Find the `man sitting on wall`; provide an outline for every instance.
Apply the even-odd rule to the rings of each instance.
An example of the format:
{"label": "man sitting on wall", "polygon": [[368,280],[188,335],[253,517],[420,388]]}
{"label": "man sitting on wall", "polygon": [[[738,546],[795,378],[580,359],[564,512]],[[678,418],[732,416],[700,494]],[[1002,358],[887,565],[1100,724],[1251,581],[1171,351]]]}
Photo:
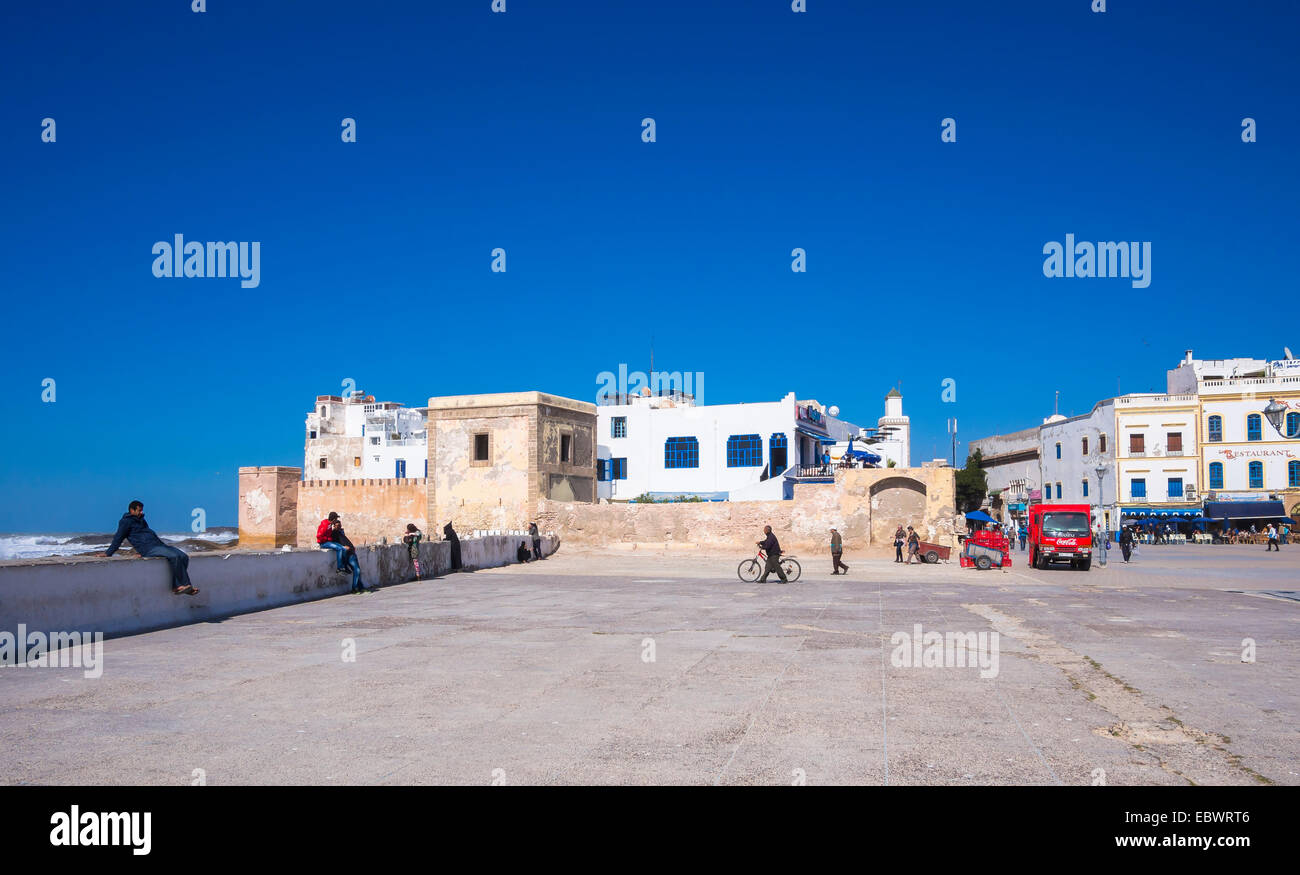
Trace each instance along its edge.
{"label": "man sitting on wall", "polygon": [[336,570],[346,574],[350,569],[353,578],[350,592],[354,594],[377,591],[377,587],[367,587],[362,583],[359,563],[354,546],[344,531],[339,514],[331,511],[318,527],[317,538],[318,545],[323,549],[331,549],[336,551]]}
{"label": "man sitting on wall", "polygon": [[173,579],[173,594],[195,595],[200,591],[190,583],[188,572],[189,556],[177,548],[165,544],[145,521],[142,502],[134,500],[129,503],[128,511],[120,520],[114,538],[103,555],[109,558],[117,551],[124,539],[129,542],[139,558],[165,558],[171,567]]}

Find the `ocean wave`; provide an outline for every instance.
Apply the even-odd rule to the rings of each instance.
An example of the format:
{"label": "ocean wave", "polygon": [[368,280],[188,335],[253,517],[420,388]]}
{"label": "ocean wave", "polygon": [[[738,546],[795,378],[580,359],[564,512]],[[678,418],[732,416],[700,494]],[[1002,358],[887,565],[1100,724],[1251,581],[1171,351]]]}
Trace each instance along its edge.
{"label": "ocean wave", "polygon": [[[0,534],[0,560],[87,555],[104,552],[112,541],[113,533],[77,533],[73,534],[43,533]],[[238,538],[237,527],[211,527],[204,532],[160,533],[159,537],[165,542],[190,552],[217,550],[237,544]],[[124,542],[121,549],[129,550],[129,542]]]}

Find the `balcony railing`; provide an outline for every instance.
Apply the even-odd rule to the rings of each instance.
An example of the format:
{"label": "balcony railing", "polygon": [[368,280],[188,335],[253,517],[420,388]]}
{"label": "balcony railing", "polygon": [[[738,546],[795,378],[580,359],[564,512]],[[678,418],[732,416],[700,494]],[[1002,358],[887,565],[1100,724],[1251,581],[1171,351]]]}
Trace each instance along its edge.
{"label": "balcony railing", "polygon": [[787,476],[792,476],[798,478],[833,477],[835,468],[835,465],[818,465],[816,466],[798,466],[787,471]]}

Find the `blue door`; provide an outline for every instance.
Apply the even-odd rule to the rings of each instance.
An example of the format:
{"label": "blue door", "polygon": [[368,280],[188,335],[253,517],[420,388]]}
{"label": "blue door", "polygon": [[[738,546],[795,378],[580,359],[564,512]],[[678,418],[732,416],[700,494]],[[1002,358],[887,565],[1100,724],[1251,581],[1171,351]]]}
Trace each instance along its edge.
{"label": "blue door", "polygon": [[396,478],[406,478],[406,461],[402,459],[398,459],[395,464],[396,468],[395,473]]}

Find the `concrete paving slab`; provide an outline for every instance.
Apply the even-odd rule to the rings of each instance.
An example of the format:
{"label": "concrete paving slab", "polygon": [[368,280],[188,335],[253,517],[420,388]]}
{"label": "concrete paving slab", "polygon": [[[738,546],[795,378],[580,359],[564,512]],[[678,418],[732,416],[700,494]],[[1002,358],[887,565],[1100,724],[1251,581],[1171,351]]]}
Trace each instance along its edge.
{"label": "concrete paving slab", "polygon": [[[76,668],[19,667],[0,670],[0,783],[189,784],[198,772],[211,784],[927,784],[1292,784],[1300,782],[1300,742],[1294,729],[1300,708],[1300,603],[1253,593],[1295,590],[1300,553],[1266,554],[1246,547],[1144,547],[1139,562],[1083,572],[1024,569],[983,573],[950,565],[902,568],[886,559],[856,558],[847,577],[811,569],[796,584],[745,584],[735,577],[736,556],[560,553],[541,563],[479,571],[104,642],[103,676],[89,679]],[[982,679],[978,667],[893,665],[894,633],[912,634],[918,622],[926,633],[998,633],[998,674]],[[1243,660],[1243,639],[1254,642],[1253,662]]]}

